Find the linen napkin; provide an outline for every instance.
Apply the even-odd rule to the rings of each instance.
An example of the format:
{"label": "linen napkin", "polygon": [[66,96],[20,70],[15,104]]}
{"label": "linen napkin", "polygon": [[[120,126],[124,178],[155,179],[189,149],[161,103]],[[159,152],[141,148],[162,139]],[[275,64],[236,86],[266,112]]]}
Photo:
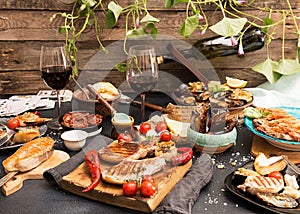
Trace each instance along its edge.
{"label": "linen napkin", "polygon": [[205,185],[209,183],[212,177],[213,173],[213,164],[211,158],[208,154],[203,154],[198,158],[197,158],[190,169],[187,173],[185,177],[180,180],[169,194],[165,198],[162,202],[156,209],[153,213],[156,214],[190,214],[193,206],[199,195],[201,190]]}
{"label": "linen napkin", "polygon": [[269,108],[276,107],[284,106],[287,107],[300,107],[300,101],[299,97],[297,98],[294,97],[287,94],[282,93],[275,90],[268,90],[261,88],[248,88],[245,90],[252,92],[254,98],[253,105],[257,107]]}
{"label": "linen napkin", "polygon": [[44,172],[43,176],[45,180],[52,184],[57,184],[59,187],[63,177],[71,172],[75,169],[84,161],[85,155],[88,151],[93,150],[98,150],[110,144],[113,140],[109,138],[102,135],[98,135],[93,139],[78,153],[71,157],[68,161],[64,162],[56,167],[48,170]]}

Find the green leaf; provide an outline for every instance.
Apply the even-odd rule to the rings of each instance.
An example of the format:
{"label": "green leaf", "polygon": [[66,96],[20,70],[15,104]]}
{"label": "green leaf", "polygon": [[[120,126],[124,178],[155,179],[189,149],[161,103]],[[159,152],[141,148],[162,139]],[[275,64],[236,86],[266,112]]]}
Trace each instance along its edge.
{"label": "green leaf", "polygon": [[126,72],[126,63],[118,63],[116,66],[117,70],[121,72]]}
{"label": "green leaf", "polygon": [[[273,25],[271,24],[273,24],[273,20],[268,17],[270,16],[267,16],[264,20],[263,22],[264,26]],[[270,27],[264,27],[263,30],[263,31],[266,35],[267,33],[268,32]]]}
{"label": "green leaf", "polygon": [[155,22],[160,22],[160,20],[150,15],[150,13],[147,13],[146,16],[143,17],[140,21],[140,23]]}
{"label": "green leaf", "polygon": [[264,111],[262,111],[253,107],[248,107],[244,109],[243,112],[247,117],[252,119],[257,118],[262,118],[267,116],[271,113],[270,112]]}
{"label": "green leaf", "polygon": [[288,59],[282,59],[281,61],[280,59],[278,66],[275,70],[277,72],[284,75],[290,75],[295,73],[300,72],[300,64],[295,61],[296,60]]}
{"label": "green leaf", "polygon": [[190,1],[188,0],[166,0],[165,5],[166,8],[168,9],[174,6],[175,6],[180,3],[186,3]]}
{"label": "green leaf", "polygon": [[271,84],[272,84],[278,80],[281,76],[281,74],[273,71],[277,69],[278,63],[274,61],[272,61],[269,57],[268,59],[261,63],[253,67],[252,70],[253,70],[264,75]]}
{"label": "green leaf", "polygon": [[174,0],[166,0],[165,4],[165,8],[169,9],[170,8],[173,6],[174,6]]}
{"label": "green leaf", "polygon": [[247,19],[245,18],[230,18],[224,17],[221,21],[210,27],[209,28],[214,32],[219,35],[231,37],[239,34],[243,28],[247,21]]}
{"label": "green leaf", "polygon": [[186,19],[179,30],[179,33],[186,38],[188,38],[194,31],[197,28],[199,21],[198,15],[200,14],[196,14],[194,15],[186,18]]}
{"label": "green leaf", "polygon": [[144,27],[140,27],[137,29],[129,30],[126,35],[126,37],[131,38],[133,38],[137,36],[142,36],[147,35],[147,32],[146,32]]}
{"label": "green leaf", "polygon": [[122,13],[123,8],[119,5],[112,1],[108,4],[108,11],[106,13],[106,18],[105,25],[107,28],[111,28],[115,26],[121,13]]}
{"label": "green leaf", "polygon": [[115,18],[113,12],[109,10],[108,10],[104,13],[106,14],[105,19],[105,28],[113,28],[116,24]]}
{"label": "green leaf", "polygon": [[70,27],[68,26],[61,26],[58,28],[58,32],[61,33],[65,33],[69,31],[70,29]]}
{"label": "green leaf", "polygon": [[[151,29],[150,33],[153,38],[155,39],[157,35],[158,31],[159,30],[155,27],[154,23],[150,22],[145,26],[146,29],[145,30],[149,28],[150,29]],[[148,31],[147,32],[148,34]]]}

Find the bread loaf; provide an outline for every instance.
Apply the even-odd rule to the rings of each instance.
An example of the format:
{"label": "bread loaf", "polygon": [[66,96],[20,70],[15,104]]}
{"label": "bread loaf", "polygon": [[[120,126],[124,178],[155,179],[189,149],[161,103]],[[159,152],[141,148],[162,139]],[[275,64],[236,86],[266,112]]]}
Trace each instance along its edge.
{"label": "bread loaf", "polygon": [[34,168],[46,160],[51,156],[53,152],[53,148],[55,141],[50,137],[41,137],[43,138],[38,138],[29,142],[25,144],[21,147],[12,155],[6,159],[2,162],[4,168],[6,172],[17,171],[21,171],[21,172],[30,170]]}
{"label": "bread loaf", "polygon": [[282,156],[280,156],[266,157],[264,153],[260,152],[255,159],[254,163],[254,167],[257,172],[262,175],[266,175],[272,172],[273,171],[279,171],[283,170],[286,166],[287,165],[285,161]]}
{"label": "bread loaf", "polygon": [[40,132],[38,127],[33,127],[26,129],[18,131],[18,132],[14,134],[13,141],[16,143],[22,143],[30,141],[34,139],[35,138],[40,136]]}

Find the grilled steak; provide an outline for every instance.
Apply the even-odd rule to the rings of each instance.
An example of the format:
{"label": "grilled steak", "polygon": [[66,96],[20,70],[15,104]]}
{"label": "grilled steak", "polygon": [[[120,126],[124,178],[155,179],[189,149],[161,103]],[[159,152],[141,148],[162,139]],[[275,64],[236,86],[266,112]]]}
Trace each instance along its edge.
{"label": "grilled steak", "polygon": [[140,160],[133,160],[128,158],[116,165],[103,170],[102,171],[102,179],[107,182],[109,183],[121,185],[127,180],[136,180],[139,178],[141,178],[146,175],[152,175],[162,170],[163,168],[166,164],[165,159],[162,157],[154,157],[156,158],[151,158]]}
{"label": "grilled steak", "polygon": [[41,137],[43,138],[38,138],[27,143],[21,147],[12,155],[6,159],[2,162],[3,166],[7,172],[14,171],[26,171],[30,170],[34,168],[46,160],[52,155],[53,151],[54,141],[52,138],[48,137]]}
{"label": "grilled steak", "polygon": [[236,186],[240,189],[245,192],[249,192],[249,193],[254,195],[259,192],[264,193],[277,193],[284,188],[284,183],[283,179],[278,179],[273,177],[257,176],[248,176],[245,181],[244,184]]}
{"label": "grilled steak", "polygon": [[108,147],[103,148],[99,151],[100,157],[101,159],[111,163],[118,163],[122,161],[126,158],[128,158],[136,160],[146,157],[147,155],[148,154],[154,151],[156,147],[156,141],[152,140],[148,140],[150,141],[144,141],[140,143],[131,142],[129,143],[123,143],[121,144],[116,141],[112,142]]}

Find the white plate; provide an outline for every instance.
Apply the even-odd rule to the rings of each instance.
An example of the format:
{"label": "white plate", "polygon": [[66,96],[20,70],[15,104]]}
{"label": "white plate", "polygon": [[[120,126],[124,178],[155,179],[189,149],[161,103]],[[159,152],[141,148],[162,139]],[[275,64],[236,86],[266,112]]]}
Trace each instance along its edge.
{"label": "white plate", "polygon": [[[22,146],[26,143],[16,143],[12,145],[4,145],[0,146],[0,150],[10,149],[13,148],[17,148]],[[40,137],[42,137],[47,131],[47,125],[46,124],[39,127],[40,131]],[[5,144],[9,143],[10,140],[12,144],[13,143],[12,140],[13,139],[9,139]]]}

